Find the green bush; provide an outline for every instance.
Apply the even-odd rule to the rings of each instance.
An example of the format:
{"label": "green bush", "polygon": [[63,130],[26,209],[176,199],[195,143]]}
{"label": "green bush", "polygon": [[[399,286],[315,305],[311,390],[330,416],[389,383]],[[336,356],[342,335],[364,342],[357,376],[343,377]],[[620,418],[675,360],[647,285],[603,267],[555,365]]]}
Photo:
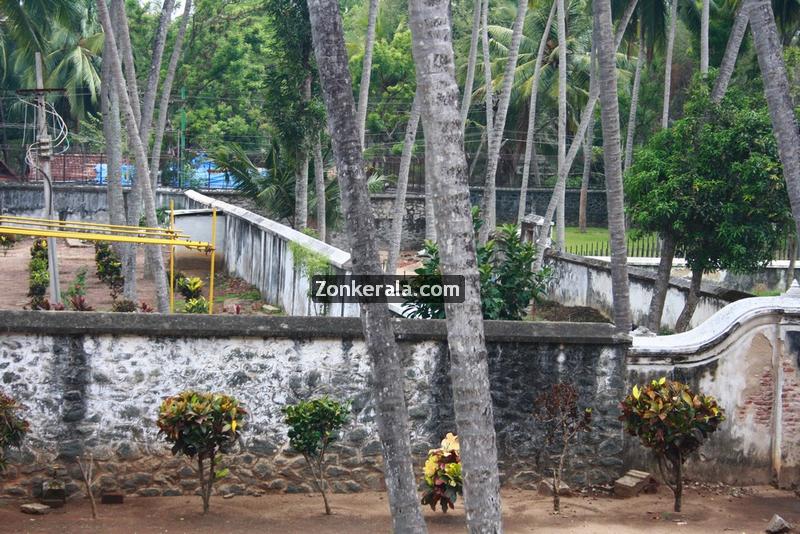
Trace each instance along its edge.
{"label": "green bush", "polygon": [[66,291],[62,292],[61,297],[63,301],[68,301],[77,296],[85,297],[86,293],[85,289],[87,270],[84,266],[78,269],[78,270],[73,281],[69,286]]}
{"label": "green bush", "polygon": [[307,401],[302,401],[295,405],[285,406],[282,410],[285,416],[285,423],[289,426],[288,435],[291,447],[296,451],[302,454],[307,463],[312,474],[313,484],[322,495],[326,514],[332,513],[327,498],[327,483],[324,476],[324,460],[327,449],[338,437],[339,430],[348,422],[350,409],[350,402],[341,403],[326,397]]}
{"label": "green bush", "polygon": [[195,314],[207,314],[209,311],[209,303],[204,297],[200,296],[200,297],[187,300],[183,309],[184,313]]}
{"label": "green bush", "polygon": [[[182,454],[197,460],[204,514],[208,511],[211,493],[214,481],[225,476],[228,469],[216,471],[218,455],[229,452],[236,443],[245,424],[247,411],[235,398],[221,393],[204,393],[189,390],[165,399],[160,406],[157,424],[160,434],[167,442],[172,444],[172,455]],[[206,473],[206,459],[209,467]]]}
{"label": "green bush", "polygon": [[[644,386],[634,385],[631,393],[621,403],[622,414],[620,418],[629,434],[639,437],[641,444],[654,451],[663,480],[673,490],[675,498],[674,509],[678,513],[681,509],[683,476],[682,467],[689,455],[696,451],[725,418],[724,413],[713,397],[693,392],[686,384],[663,377]],[[667,467],[671,468],[673,479],[671,482],[666,474]]]}
{"label": "green bush", "polygon": [[12,234],[2,234],[0,237],[0,246],[3,250],[3,255],[6,256],[8,252],[19,240],[17,236]]}
{"label": "green bush", "polygon": [[30,307],[35,310],[44,308],[45,298],[50,283],[49,264],[47,254],[47,241],[44,239],[36,239],[32,245],[30,251],[31,258],[29,262],[29,288],[28,295],[30,298]]}
{"label": "green bush", "polygon": [[424,480],[426,487],[421,500],[421,504],[430,506],[432,510],[436,510],[437,504],[446,513],[449,509],[453,509],[458,495],[463,495],[463,481],[460,454],[460,444],[457,436],[449,432],[441,444],[441,448],[430,450],[424,468]]}
{"label": "green bush", "polygon": [[6,454],[11,447],[19,448],[25,435],[29,429],[29,423],[24,419],[18,416],[18,412],[21,408],[13,398],[0,392],[0,473],[6,470],[7,463]]}
{"label": "green bush", "polygon": [[117,296],[122,292],[124,285],[124,278],[122,272],[122,264],[115,250],[107,243],[98,242],[95,245],[96,274],[99,280],[108,285],[111,290],[112,299],[116,300]]}
{"label": "green bush", "polygon": [[123,299],[115,301],[112,305],[112,312],[125,313],[131,313],[137,311],[137,306],[135,302],[127,299]]}
{"label": "green bush", "polygon": [[200,298],[202,294],[202,289],[205,283],[198,277],[183,277],[176,279],[176,286],[179,291],[187,301]]}
{"label": "green bush", "polygon": [[[476,249],[480,279],[482,310],[484,319],[523,320],[527,314],[528,305],[533,301],[539,302],[543,299],[547,283],[551,275],[551,270],[547,267],[538,272],[533,272],[531,267],[536,255],[536,248],[534,243],[522,242],[515,225],[503,225],[498,228],[494,238]],[[408,297],[403,305],[405,316],[412,318],[445,318],[445,311],[443,299],[437,302],[420,298],[415,295]],[[415,270],[417,277],[416,283],[429,283],[433,280],[441,280],[441,272],[438,245],[432,242],[426,242],[424,246],[425,256],[421,267]],[[473,209],[473,220],[475,235],[478,235],[482,223],[478,218],[478,210]]]}

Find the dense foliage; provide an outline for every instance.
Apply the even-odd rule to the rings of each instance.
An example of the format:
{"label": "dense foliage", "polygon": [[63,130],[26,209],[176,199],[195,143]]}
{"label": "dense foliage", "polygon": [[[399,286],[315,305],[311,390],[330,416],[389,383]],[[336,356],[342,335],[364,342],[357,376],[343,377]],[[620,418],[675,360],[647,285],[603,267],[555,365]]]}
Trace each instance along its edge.
{"label": "dense foliage", "polygon": [[48,290],[50,277],[49,272],[49,266],[47,250],[47,239],[34,239],[34,241],[30,249],[29,274],[29,286],[28,297],[30,297],[30,303],[31,309],[41,309],[49,307],[45,296]]}
{"label": "dense foliage", "polygon": [[284,414],[284,421],[289,428],[288,433],[290,446],[296,451],[303,455],[312,474],[313,484],[323,497],[326,514],[332,513],[327,498],[327,483],[324,475],[325,455],[330,445],[338,439],[340,430],[348,423],[350,412],[350,403],[337,401],[326,396],[285,406],[282,410]]}
{"label": "dense foliage", "polygon": [[[248,412],[235,398],[221,393],[206,393],[189,390],[167,398],[162,403],[159,409],[157,424],[160,436],[173,446],[171,450],[174,455],[182,454],[197,460],[203,503],[203,512],[207,512],[213,484],[216,479],[225,476],[225,470],[215,471],[219,454],[228,452],[236,443],[244,426]],[[204,463],[207,459],[208,471]]]}
{"label": "dense foliage", "polygon": [[124,286],[124,278],[122,272],[122,263],[116,250],[108,243],[99,242],[95,244],[95,252],[96,274],[99,280],[110,287],[112,299],[115,300],[122,291]]}
{"label": "dense foliage", "polygon": [[0,473],[6,470],[7,463],[6,454],[11,447],[20,448],[23,439],[29,430],[29,423],[17,414],[21,408],[17,402],[11,397],[1,392],[0,393]]}
{"label": "dense foliage", "polygon": [[457,436],[450,433],[442,440],[440,448],[430,450],[424,466],[424,476],[425,488],[422,499],[421,504],[430,506],[435,511],[438,505],[444,513],[454,508],[458,495],[463,495],[463,481],[460,454],[460,444]]}
{"label": "dense foliage", "polygon": [[[725,420],[724,412],[713,397],[694,392],[688,385],[662,377],[642,386],[634,385],[631,393],[620,404],[622,414],[619,419],[624,422],[625,430],[631,435],[639,438],[643,446],[653,450],[657,458],[664,480],[675,491],[675,511],[680,511],[682,491],[682,465]],[[670,483],[665,472],[665,463],[672,467],[673,481]]]}

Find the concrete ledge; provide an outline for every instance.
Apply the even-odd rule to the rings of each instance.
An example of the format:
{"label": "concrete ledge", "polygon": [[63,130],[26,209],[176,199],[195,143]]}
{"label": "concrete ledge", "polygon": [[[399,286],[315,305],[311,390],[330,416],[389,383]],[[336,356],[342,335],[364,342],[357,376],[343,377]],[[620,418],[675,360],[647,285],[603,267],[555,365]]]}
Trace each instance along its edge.
{"label": "concrete ledge", "polygon": [[[174,314],[175,315],[93,312],[0,311],[0,334],[19,333],[30,333],[46,335],[139,335],[157,337],[184,337],[205,338],[228,337],[289,338],[295,339],[334,338],[354,339],[363,338],[361,318],[351,317],[316,317],[282,316],[273,317],[222,315],[218,316]],[[485,321],[486,340],[492,342],[627,345],[631,342],[629,336],[615,332],[613,325],[602,323],[544,323],[505,321]],[[444,320],[424,320],[394,319],[397,340],[446,340],[446,326]]]}

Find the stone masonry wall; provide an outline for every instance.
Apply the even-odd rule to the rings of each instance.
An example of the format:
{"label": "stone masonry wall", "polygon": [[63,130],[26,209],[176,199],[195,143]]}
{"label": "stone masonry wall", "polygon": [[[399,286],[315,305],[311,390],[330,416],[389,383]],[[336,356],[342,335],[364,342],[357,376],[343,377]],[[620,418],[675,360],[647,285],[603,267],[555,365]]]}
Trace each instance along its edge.
{"label": "stone masonry wall", "polygon": [[[119,314],[60,312],[4,312],[0,312],[0,388],[20,400],[32,429],[21,452],[12,452],[9,471],[0,479],[0,494],[37,495],[43,480],[54,477],[65,480],[70,494],[82,491],[74,457],[93,453],[103,488],[139,495],[174,495],[194,493],[199,484],[193,469],[184,458],[170,456],[168,445],[159,439],[154,421],[161,398],[188,388],[227,392],[239,398],[251,413],[241,449],[223,460],[231,475],[218,483],[217,493],[311,492],[303,459],[289,450],[280,408],[289,403],[324,394],[353,401],[352,421],[331,453],[327,473],[334,491],[345,492],[383,488],[381,447],[377,437],[369,364],[358,318],[160,316],[156,314],[130,314],[121,322]],[[493,400],[503,481],[507,486],[531,487],[545,471],[541,434],[529,417],[535,396],[556,381],[575,381],[583,403],[595,407],[594,432],[581,436],[570,464],[568,480],[577,485],[611,480],[621,472],[622,433],[615,406],[623,387],[627,338],[614,336],[610,325],[569,325],[487,322],[487,334]],[[411,441],[420,476],[424,455],[454,428],[444,322],[397,320],[396,327],[406,369],[406,394],[411,420]]]}

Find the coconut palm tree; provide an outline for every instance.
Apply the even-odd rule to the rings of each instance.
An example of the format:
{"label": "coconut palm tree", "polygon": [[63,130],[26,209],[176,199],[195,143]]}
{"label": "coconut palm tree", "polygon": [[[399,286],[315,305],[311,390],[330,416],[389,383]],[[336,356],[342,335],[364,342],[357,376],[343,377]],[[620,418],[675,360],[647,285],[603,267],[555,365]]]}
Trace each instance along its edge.
{"label": "coconut palm tree", "polygon": [[611,244],[611,267],[614,323],[619,331],[628,332],[631,326],[631,315],[629,297],[627,267],[627,253],[625,236],[624,205],[620,151],[620,137],[615,54],[616,50],[612,25],[610,0],[594,0],[593,7],[595,25],[594,38],[597,47],[598,67],[598,83],[601,103],[601,119],[603,131],[604,161],[606,180],[609,231]]}
{"label": "coconut palm tree", "polygon": [[709,63],[709,30],[710,8],[710,0],[702,0],[700,37],[700,71],[703,76],[708,75]]}
{"label": "coconut palm tree", "polygon": [[638,58],[636,64],[636,68],[631,95],[631,101],[629,113],[628,124],[626,132],[626,139],[624,157],[623,171],[627,170],[631,164],[633,155],[633,147],[636,123],[636,115],[638,107],[642,68],[645,60],[644,41],[640,23],[638,26]]}
{"label": "coconut palm tree", "polygon": [[364,149],[365,132],[367,111],[372,65],[372,59],[375,40],[376,27],[379,8],[379,0],[370,0],[369,5],[368,22],[365,40],[363,62],[361,78],[359,88],[359,97],[357,111],[357,122],[359,126],[359,134],[362,147]]}
{"label": "coconut palm tree", "polygon": [[467,68],[461,107],[462,133],[465,129],[468,115],[471,103],[477,58],[477,48],[481,23],[482,5],[482,0],[474,0],[473,9],[473,18]]}
{"label": "coconut palm tree", "polygon": [[670,97],[671,99],[671,78],[673,57],[675,37],[677,29],[678,17],[678,0],[670,0],[669,28],[665,56],[665,67],[663,97],[661,128],[663,129],[669,127]]}

